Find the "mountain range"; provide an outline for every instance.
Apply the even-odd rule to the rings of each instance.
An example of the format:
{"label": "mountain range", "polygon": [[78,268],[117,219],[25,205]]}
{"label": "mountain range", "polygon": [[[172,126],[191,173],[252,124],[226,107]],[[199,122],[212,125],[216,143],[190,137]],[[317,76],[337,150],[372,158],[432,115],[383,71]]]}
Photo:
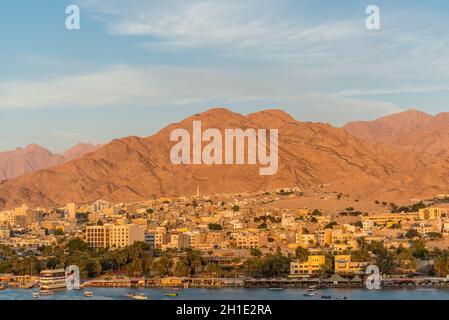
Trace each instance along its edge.
{"label": "mountain range", "polygon": [[[215,108],[170,125],[149,137],[132,136],[114,140],[87,154],[74,152],[78,158],[5,181],[0,183],[0,208],[9,208],[26,203],[32,206],[58,206],[69,202],[88,203],[100,198],[114,202],[133,201],[163,196],[195,195],[198,186],[202,194],[267,190],[282,187],[294,186],[309,188],[328,183],[330,191],[347,193],[354,197],[364,197],[384,201],[408,202],[411,198],[432,196],[441,193],[448,193],[449,181],[449,113],[435,116],[412,110],[371,121],[349,123],[341,129],[324,123],[300,122],[281,110],[267,110],[254,113],[245,116],[222,108]],[[175,165],[170,162],[170,150],[174,143],[170,141],[170,132],[180,127],[192,132],[192,123],[200,119],[203,128],[216,128],[222,131],[229,128],[262,128],[279,130],[279,169],[274,176],[259,176],[259,166],[249,165]]]}
{"label": "mountain range", "polygon": [[434,116],[417,110],[410,110],[405,112],[399,113],[381,118],[373,121],[363,121],[351,122],[344,126],[343,128],[354,136],[362,138],[371,143],[382,143],[399,149],[427,155],[436,159],[449,157],[449,112],[441,113]]}
{"label": "mountain range", "polygon": [[6,180],[15,178],[19,176],[37,171],[41,169],[57,165],[81,157],[87,153],[95,151],[100,146],[84,143],[80,143],[62,154],[54,153],[36,144],[31,144],[23,148],[18,148],[12,151],[0,152],[0,180]]}

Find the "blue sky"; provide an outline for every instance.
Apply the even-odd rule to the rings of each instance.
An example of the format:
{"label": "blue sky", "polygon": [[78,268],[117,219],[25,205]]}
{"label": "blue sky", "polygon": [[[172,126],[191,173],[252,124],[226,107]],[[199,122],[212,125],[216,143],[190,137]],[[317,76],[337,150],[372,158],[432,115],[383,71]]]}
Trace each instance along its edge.
{"label": "blue sky", "polygon": [[[434,113],[449,111],[449,3],[445,1],[366,1],[230,0],[224,1],[214,0],[79,0],[65,1],[47,0],[34,1],[1,0],[0,5],[0,136],[0,150],[7,150],[37,142],[53,151],[61,151],[80,141],[103,143],[115,138],[131,135],[148,136],[167,124],[215,106],[224,106],[243,114],[267,108],[281,108],[303,121],[320,121],[340,125],[351,120],[368,119],[412,108]],[[79,5],[81,10],[81,30],[68,31],[65,27],[65,7],[70,4]],[[372,3],[380,7],[381,30],[368,32],[365,27],[365,8]]]}

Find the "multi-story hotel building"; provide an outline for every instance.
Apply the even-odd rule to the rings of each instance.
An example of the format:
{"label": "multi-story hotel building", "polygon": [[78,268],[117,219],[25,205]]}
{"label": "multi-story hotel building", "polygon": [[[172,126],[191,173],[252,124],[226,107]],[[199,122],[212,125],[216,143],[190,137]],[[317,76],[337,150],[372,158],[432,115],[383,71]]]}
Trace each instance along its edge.
{"label": "multi-story hotel building", "polygon": [[325,255],[312,255],[308,256],[308,260],[305,262],[294,261],[290,263],[290,276],[309,276],[318,274],[322,269],[325,264]]}
{"label": "multi-story hotel building", "polygon": [[364,273],[365,270],[368,264],[367,262],[352,262],[351,260],[351,256],[349,255],[337,255],[335,256],[335,260],[334,269],[335,273],[350,274],[355,274]]}
{"label": "multi-story hotel building", "polygon": [[120,225],[112,225],[109,224],[101,226],[86,226],[86,240],[90,247],[95,248],[99,247],[104,248],[108,247],[111,248],[119,248],[131,245],[135,242],[145,240],[145,226],[136,225],[132,224]]}
{"label": "multi-story hotel building", "polygon": [[419,210],[419,219],[422,220],[434,220],[439,219],[441,218],[443,213],[446,213],[444,209],[440,208],[425,208]]}
{"label": "multi-story hotel building", "polygon": [[236,247],[239,248],[243,249],[260,248],[267,245],[268,241],[268,237],[266,232],[242,232],[244,233],[239,234],[236,239]]}

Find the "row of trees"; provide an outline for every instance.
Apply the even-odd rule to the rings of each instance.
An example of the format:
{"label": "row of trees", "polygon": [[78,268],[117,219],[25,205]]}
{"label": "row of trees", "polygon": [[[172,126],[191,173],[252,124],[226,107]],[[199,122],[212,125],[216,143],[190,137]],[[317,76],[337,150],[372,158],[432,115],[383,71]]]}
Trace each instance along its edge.
{"label": "row of trees", "polygon": [[[226,265],[221,265],[212,261],[212,250],[206,255],[201,255],[199,251],[187,250],[181,253],[169,250],[162,252],[153,249],[146,243],[138,242],[130,246],[115,250],[102,249],[92,250],[82,239],[76,238],[50,247],[41,248],[38,254],[31,251],[25,252],[5,246],[0,247],[0,273],[12,273],[20,275],[34,275],[45,269],[63,268],[73,264],[79,266],[82,278],[91,278],[103,274],[126,274],[134,277],[171,276],[188,277],[186,276],[204,275],[216,277],[232,277],[242,275],[254,277],[286,277],[289,273],[291,260],[306,261],[311,253],[306,248],[298,247],[293,257],[287,257],[279,252],[263,255],[259,249],[250,249],[251,257],[243,261],[237,258]],[[449,273],[449,252],[436,249],[430,251],[426,248],[424,239],[412,240],[410,248],[400,248],[393,250],[386,249],[381,242],[367,243],[361,238],[358,251],[344,252],[351,255],[353,261],[362,261],[376,264],[384,274],[409,274],[417,271],[419,263],[427,262],[429,274],[443,276]],[[321,270],[323,274],[332,272],[332,264],[333,258],[330,253],[323,252],[326,256],[326,263]]]}

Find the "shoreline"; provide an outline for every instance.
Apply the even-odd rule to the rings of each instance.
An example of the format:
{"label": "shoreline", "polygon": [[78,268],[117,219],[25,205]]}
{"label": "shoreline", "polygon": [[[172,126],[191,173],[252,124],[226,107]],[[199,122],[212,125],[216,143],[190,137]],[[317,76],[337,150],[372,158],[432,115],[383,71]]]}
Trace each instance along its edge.
{"label": "shoreline", "polygon": [[[364,280],[355,282],[349,280],[346,282],[333,282],[326,279],[305,279],[301,280],[283,279],[215,279],[188,278],[190,279],[176,279],[179,281],[172,281],[164,283],[164,279],[151,279],[123,281],[119,281],[100,279],[94,279],[84,282],[84,287],[122,288],[204,288],[212,289],[229,288],[241,288],[245,289],[258,288],[279,288],[286,289],[290,288],[307,289],[312,287],[316,289],[344,288],[353,289],[358,289],[365,288]],[[449,288],[449,278],[447,281],[431,279],[384,279],[381,283],[381,287],[386,288]]]}

